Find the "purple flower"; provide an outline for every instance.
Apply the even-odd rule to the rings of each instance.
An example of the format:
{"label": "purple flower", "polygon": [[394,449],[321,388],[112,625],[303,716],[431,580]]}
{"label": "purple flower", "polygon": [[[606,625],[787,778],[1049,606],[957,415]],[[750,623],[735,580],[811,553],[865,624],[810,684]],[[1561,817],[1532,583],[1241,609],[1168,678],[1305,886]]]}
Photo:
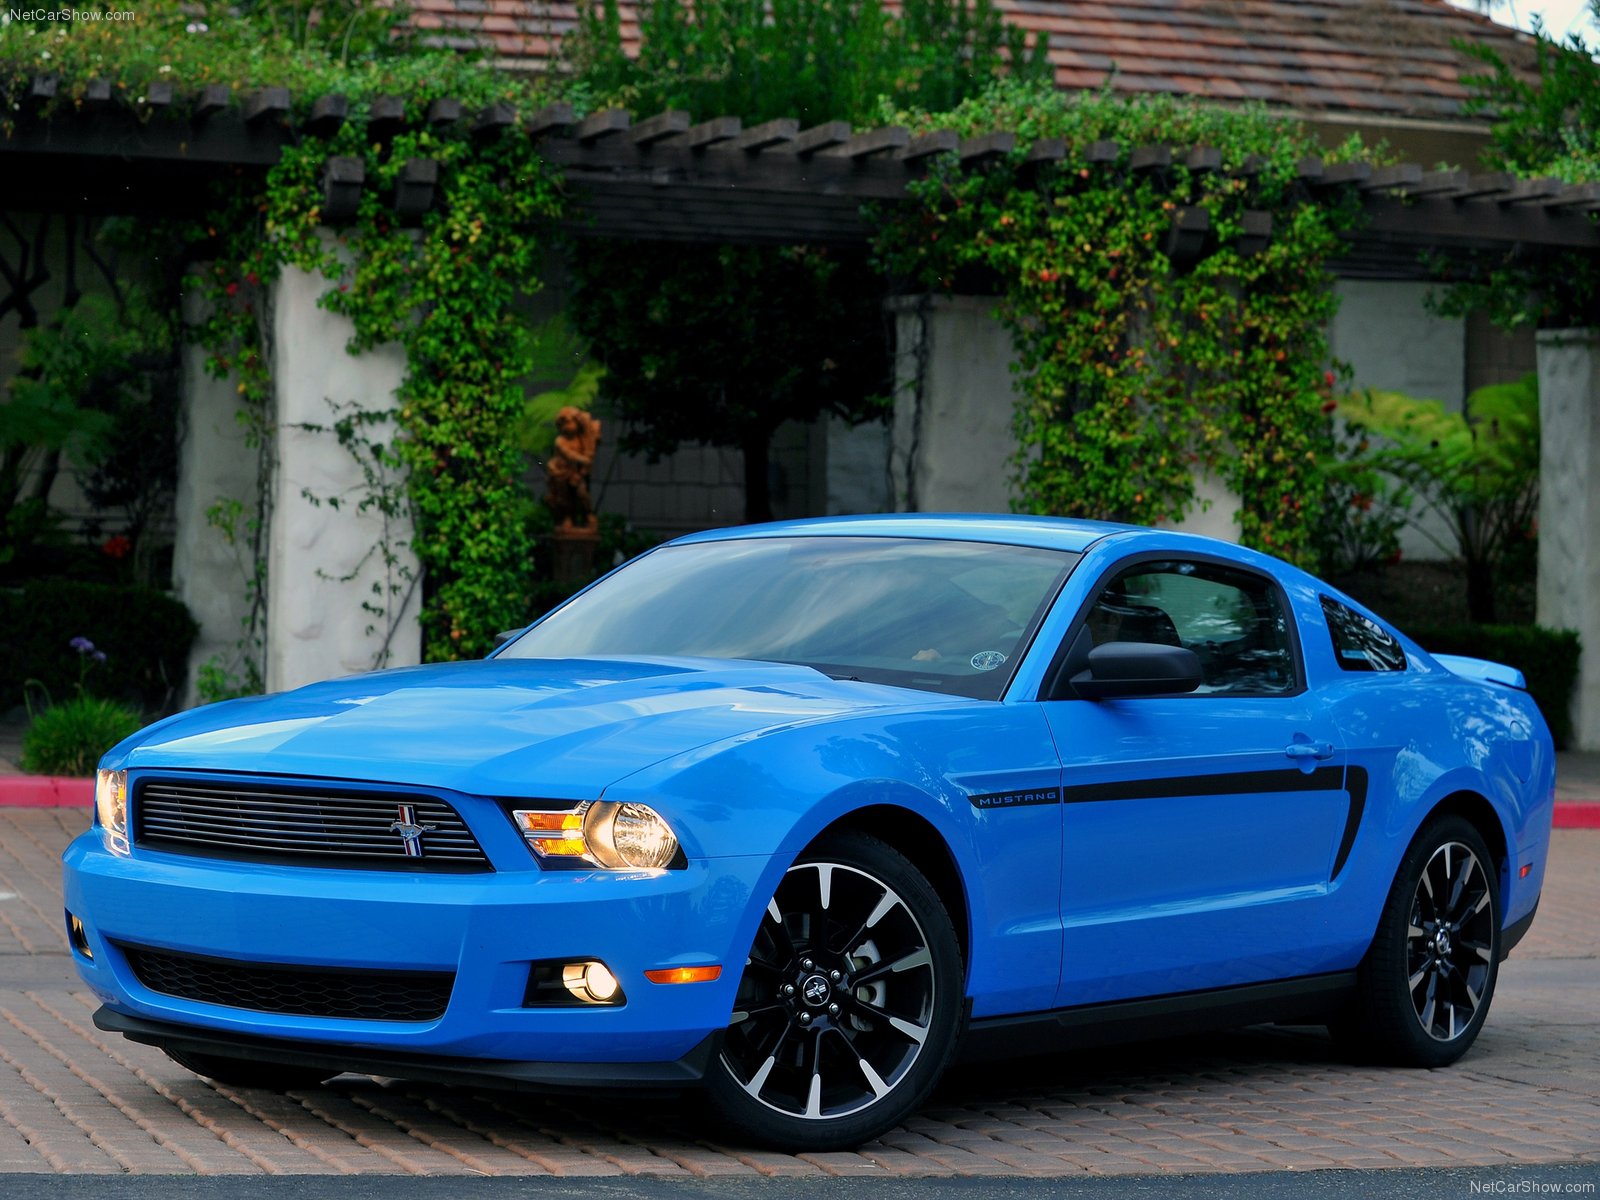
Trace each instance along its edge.
{"label": "purple flower", "polygon": [[95,652],[95,648],[93,642],[87,638],[80,635],[71,639],[68,645],[81,655],[87,655]]}
{"label": "purple flower", "polygon": [[103,663],[108,659],[104,651],[94,650],[91,656],[92,660],[96,663]]}

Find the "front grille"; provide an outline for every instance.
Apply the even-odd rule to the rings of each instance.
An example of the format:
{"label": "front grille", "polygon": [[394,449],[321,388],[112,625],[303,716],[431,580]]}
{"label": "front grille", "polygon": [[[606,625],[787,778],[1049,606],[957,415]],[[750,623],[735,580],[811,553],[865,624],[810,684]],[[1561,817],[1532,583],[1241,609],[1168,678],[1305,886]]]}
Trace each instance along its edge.
{"label": "front grille", "polygon": [[445,1013],[455,978],[452,972],[379,971],[248,963],[180,954],[123,944],[119,947],[140,983],[152,991],[192,1001],[269,1013],[342,1019],[425,1022],[439,1019]]}
{"label": "front grille", "polygon": [[[140,782],[133,796],[134,843],[154,849],[254,861],[308,860],[330,866],[399,867],[414,870],[490,870],[486,856],[459,814],[442,799],[426,795],[343,790],[310,781],[296,785],[235,784],[217,781],[189,782],[157,779]],[[407,841],[392,827],[401,821],[403,806],[410,809],[411,823],[425,829],[412,845],[420,854],[407,855]]]}

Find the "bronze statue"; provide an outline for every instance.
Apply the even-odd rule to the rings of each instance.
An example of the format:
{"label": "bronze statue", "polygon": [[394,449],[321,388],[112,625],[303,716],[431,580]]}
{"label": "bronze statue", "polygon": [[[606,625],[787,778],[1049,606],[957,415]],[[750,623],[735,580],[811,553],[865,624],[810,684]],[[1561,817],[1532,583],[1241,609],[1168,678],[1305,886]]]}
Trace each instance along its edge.
{"label": "bronze statue", "polygon": [[557,434],[553,451],[545,465],[548,482],[546,501],[555,519],[558,530],[589,530],[597,528],[598,519],[593,512],[588,479],[592,470],[601,434],[601,422],[590,414],[572,406],[564,406],[556,415]]}

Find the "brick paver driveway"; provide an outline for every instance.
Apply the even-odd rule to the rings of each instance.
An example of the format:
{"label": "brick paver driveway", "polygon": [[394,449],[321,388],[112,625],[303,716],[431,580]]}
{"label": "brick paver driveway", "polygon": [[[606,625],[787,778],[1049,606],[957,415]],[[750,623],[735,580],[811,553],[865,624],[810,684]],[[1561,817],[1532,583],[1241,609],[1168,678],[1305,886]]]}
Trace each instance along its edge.
{"label": "brick paver driveway", "polygon": [[1286,1168],[1457,1166],[1600,1161],[1600,1027],[1592,1014],[1600,983],[1600,831],[1557,831],[1541,915],[1502,974],[1493,1014],[1473,1053],[1452,1069],[1428,1072],[1357,1067],[1341,1063],[1320,1031],[1255,1030],[965,1071],[950,1078],[930,1106],[903,1128],[853,1153],[788,1156],[706,1141],[694,1100],[546,1100],[345,1077],[324,1088],[282,1095],[210,1085],[170,1063],[160,1052],[100,1033],[89,1019],[96,1003],[78,984],[63,946],[58,854],[87,818],[83,811],[0,809],[0,1172],[662,1176],[1065,1176],[1264,1171]]}

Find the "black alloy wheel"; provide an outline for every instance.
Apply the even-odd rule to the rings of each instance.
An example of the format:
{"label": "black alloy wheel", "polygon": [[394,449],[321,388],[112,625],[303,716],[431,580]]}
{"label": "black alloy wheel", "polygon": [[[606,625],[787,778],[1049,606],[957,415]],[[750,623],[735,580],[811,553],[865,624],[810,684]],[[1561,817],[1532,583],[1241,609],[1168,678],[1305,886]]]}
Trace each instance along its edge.
{"label": "black alloy wheel", "polygon": [[742,1134],[792,1151],[852,1147],[891,1128],[923,1101],[949,1059],[959,1032],[964,973],[951,919],[926,879],[902,855],[876,839],[849,832],[811,850],[786,872],[763,916],[744,971],[719,1057],[707,1077],[712,1100]]}
{"label": "black alloy wheel", "polygon": [[1462,817],[1448,816],[1429,821],[1408,849],[1386,903],[1377,934],[1360,971],[1354,1023],[1361,1043],[1382,1060],[1412,1066],[1439,1067],[1455,1061],[1470,1047],[1487,1016],[1497,976],[1501,932],[1500,879],[1494,861],[1478,831]]}

